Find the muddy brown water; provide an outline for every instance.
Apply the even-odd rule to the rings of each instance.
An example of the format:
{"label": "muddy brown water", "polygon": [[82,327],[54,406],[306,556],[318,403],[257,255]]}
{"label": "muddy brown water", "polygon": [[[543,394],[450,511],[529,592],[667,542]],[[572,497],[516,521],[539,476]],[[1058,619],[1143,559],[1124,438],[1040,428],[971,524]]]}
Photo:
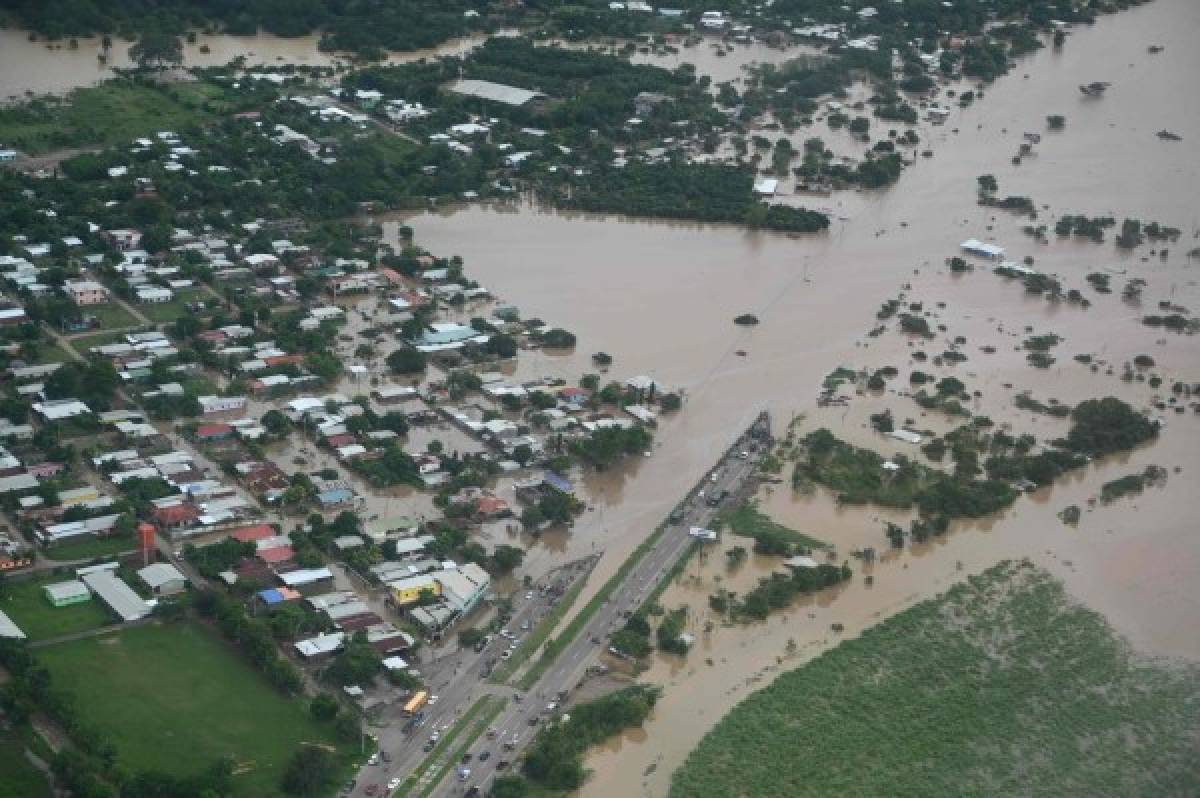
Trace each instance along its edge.
{"label": "muddy brown water", "polygon": [[[944,432],[954,425],[897,394],[912,367],[940,375],[953,373],[983,395],[971,409],[1045,440],[1063,432],[1065,423],[1014,409],[1011,399],[1017,389],[1070,402],[1111,392],[1147,409],[1155,390],[1090,371],[1070,358],[1086,351],[1119,368],[1137,353],[1152,354],[1165,378],[1200,382],[1200,346],[1196,338],[1157,333],[1136,322],[1161,299],[1200,309],[1195,261],[1183,254],[1197,245],[1200,105],[1189,101],[1192,75],[1200,74],[1200,6],[1185,0],[1160,0],[1071,33],[1062,51],[1044,50],[1019,62],[1015,71],[986,90],[983,101],[920,133],[935,157],[920,160],[890,192],[845,192],[813,201],[839,217],[826,235],[800,238],[722,227],[553,212],[526,205],[429,213],[410,218],[420,244],[441,255],[463,254],[470,274],[523,311],[578,333],[579,347],[570,353],[522,352],[516,377],[585,374],[597,349],[614,355],[613,377],[648,374],[685,392],[685,410],[661,424],[652,456],[580,480],[592,508],[568,531],[549,532],[534,543],[527,565],[534,574],[597,550],[605,552],[579,607],[762,408],[773,410],[778,431],[797,413],[802,431],[821,426],[886,453],[912,450],[869,432],[867,416],[885,407],[920,428]],[[730,574],[720,551],[743,542],[727,537],[662,597],[666,607],[688,605],[699,643],[687,659],[657,657],[645,677],[668,688],[645,729],[629,733],[593,753],[586,764],[596,772],[582,795],[665,795],[671,773],[705,732],[735,703],[774,674],[1006,557],[1028,556],[1064,580],[1072,594],[1100,611],[1141,650],[1169,656],[1200,657],[1200,545],[1196,541],[1192,487],[1199,464],[1195,417],[1169,414],[1167,431],[1156,444],[1093,465],[988,520],[957,525],[948,536],[922,546],[888,553],[881,523],[906,514],[838,506],[826,492],[797,498],[785,484],[764,491],[760,500],[775,518],[835,545],[840,555],[871,545],[883,554],[867,587],[859,567],[852,584],[800,602],[757,626],[708,628],[707,596],[719,586],[743,590],[779,563],[757,556]],[[1148,256],[1151,245],[1125,255],[1107,244],[1037,243],[1019,233],[1025,220],[976,206],[975,176],[996,174],[1003,194],[1031,195],[1048,225],[1061,212],[1161,220],[1185,231],[1165,262]],[[52,52],[12,31],[0,31],[0,94],[63,90],[99,79],[94,43]],[[969,236],[994,239],[1095,301],[1090,311],[1048,303],[980,268],[953,276],[941,264]],[[902,374],[882,397],[853,397],[848,407],[815,408],[820,379],[836,366],[875,367],[891,364]],[[925,304],[948,329],[933,342],[913,342],[893,332],[866,338],[880,302],[902,293]],[[1165,487],[1109,505],[1088,506],[1102,483],[1152,463],[1175,469]],[[211,55],[215,64],[252,49],[265,62],[323,63],[313,41],[256,39]],[[1027,329],[1063,335],[1051,370],[1032,370],[1017,348]],[[951,369],[911,362],[913,349],[937,353],[953,335],[966,336],[969,361]],[[424,497],[402,489],[372,500],[371,513],[423,515]],[[1066,115],[1066,131],[1048,135],[1020,165],[1010,163],[1025,130],[1044,132],[1047,114]],[[1134,275],[1148,280],[1141,308],[1121,301],[1121,284]],[[1112,271],[1115,293],[1103,296],[1086,289],[1085,274]],[[1113,83],[1104,98],[1084,100],[1076,86],[1096,79]],[[1086,508],[1079,528],[1064,527],[1055,516],[1068,503]],[[491,524],[481,534],[493,542],[520,538],[505,524]],[[730,319],[748,311],[763,321],[752,329],[736,328]],[[707,43],[677,56],[705,66]],[[1160,128],[1182,135],[1182,142],[1159,141]],[[285,464],[296,454],[291,447],[274,455]],[[832,137],[820,123],[811,134]]]}
{"label": "muddy brown water", "polygon": [[[1200,348],[1195,337],[1160,334],[1137,323],[1161,299],[1197,308],[1196,265],[1184,252],[1196,246],[1200,105],[1182,102],[1200,59],[1190,44],[1200,29],[1200,9],[1185,0],[1163,0],[1071,33],[1062,52],[1047,49],[1023,60],[973,107],[955,113],[945,126],[922,129],[934,151],[887,193],[841,193],[822,201],[843,216],[826,235],[799,239],[732,228],[558,213],[529,206],[470,209],[412,217],[418,243],[440,254],[462,254],[472,275],[532,314],[577,332],[580,348],[564,358],[524,357],[517,372],[535,375],[552,366],[583,374],[597,348],[614,355],[613,374],[647,373],[686,392],[685,410],[662,426],[653,456],[638,462],[636,477],[602,475],[620,501],[602,502],[567,535],[562,556],[605,550],[589,590],[605,579],[761,407],[773,410],[779,427],[794,414],[804,414],[801,431],[821,426],[885,452],[912,451],[870,433],[866,417],[886,406],[918,427],[944,432],[954,425],[897,394],[911,368],[958,376],[983,395],[971,409],[1045,440],[1062,433],[1066,423],[1015,409],[1011,398],[1018,389],[1070,403],[1109,393],[1148,410],[1156,390],[1082,367],[1071,356],[1088,352],[1117,368],[1137,354],[1152,354],[1166,380],[1200,380]],[[593,775],[581,795],[664,795],[672,772],[702,735],[736,702],[778,672],[1004,558],[1027,556],[1064,580],[1072,594],[1099,611],[1138,648],[1154,654],[1200,658],[1200,548],[1194,533],[1197,419],[1169,413],[1167,430],[1157,443],[1092,465],[986,521],[958,524],[947,537],[897,553],[887,552],[880,509],[838,507],[827,494],[796,498],[785,485],[763,494],[763,503],[776,518],[836,545],[840,555],[869,544],[883,553],[868,587],[858,573],[850,585],[801,602],[761,624],[706,631],[707,597],[720,583],[748,585],[778,564],[758,557],[728,576],[722,554],[696,564],[662,598],[666,607],[688,605],[701,642],[687,660],[658,657],[643,678],[668,688],[644,730],[626,735],[588,756]],[[1026,220],[975,205],[975,176],[995,173],[1003,194],[1032,195],[1046,224],[1063,212],[1155,219],[1184,230],[1165,261],[1149,256],[1150,245],[1122,254],[1110,243],[1035,242],[1019,232]],[[993,238],[1094,301],[1089,311],[1026,295],[1019,285],[994,276],[982,262],[970,275],[951,275],[942,263],[966,237]],[[874,367],[891,364],[902,374],[883,397],[856,397],[847,408],[815,408],[820,378],[837,366]],[[866,336],[880,302],[901,294],[924,303],[948,329],[931,342],[913,343],[892,330],[877,339]],[[1153,463],[1176,469],[1165,486],[1106,506],[1088,506],[1102,483]],[[1018,348],[1028,329],[1063,336],[1052,369],[1034,370]],[[912,362],[911,350],[941,351],[959,334],[970,360],[952,369]],[[1024,131],[1045,132],[1045,116],[1065,114],[1068,129],[1044,139],[1019,166],[1011,163]],[[1128,276],[1148,280],[1141,307],[1123,302],[1119,290]],[[1084,275],[1101,269],[1113,273],[1114,294],[1100,295],[1086,287]],[[1095,79],[1114,84],[1101,101],[1083,99],[1076,86]],[[1055,515],[1070,503],[1086,509],[1079,528],[1065,527]],[[741,312],[754,312],[763,322],[748,331],[730,323]],[[1159,141],[1160,128],[1182,134],[1183,142]],[[1146,53],[1152,43],[1167,47],[1159,56]]]}
{"label": "muddy brown water", "polygon": [[[77,38],[75,48],[66,40],[50,42],[40,39],[30,42],[28,31],[0,28],[0,99],[19,97],[26,94],[57,94],[98,83],[113,76],[113,68],[128,68],[134,65],[128,54],[132,42],[115,38],[104,62],[98,57],[104,54],[101,37]],[[198,34],[195,41],[184,43],[184,67],[221,66],[240,56],[245,56],[247,67],[292,65],[316,67],[344,67],[352,62],[347,54],[324,52],[318,49],[320,37],[315,35],[287,38],[262,33],[254,36],[212,35]],[[401,63],[448,55],[461,55],[484,41],[487,36],[477,35],[450,40],[434,48],[389,54],[387,63]],[[503,31],[498,35],[507,35],[512,31]]]}

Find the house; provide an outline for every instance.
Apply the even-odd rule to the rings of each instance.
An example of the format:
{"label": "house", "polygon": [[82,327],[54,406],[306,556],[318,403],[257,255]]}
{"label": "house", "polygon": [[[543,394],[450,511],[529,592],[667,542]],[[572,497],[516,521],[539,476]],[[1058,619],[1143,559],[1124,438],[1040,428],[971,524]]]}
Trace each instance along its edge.
{"label": "house", "polygon": [[306,661],[318,661],[329,657],[341,649],[345,636],[341,631],[328,634],[321,634],[316,637],[296,642],[294,647],[298,655]]}
{"label": "house", "polygon": [[753,192],[757,195],[767,197],[774,196],[778,188],[779,182],[778,178],[760,178],[755,181],[753,188]]}
{"label": "house", "polygon": [[294,589],[306,596],[329,591],[333,586],[333,574],[328,568],[320,567],[321,568],[301,569],[281,574],[278,577],[284,586]]}
{"label": "house", "polygon": [[247,402],[247,398],[238,396],[222,397],[211,395],[198,397],[198,401],[203,415],[213,415],[227,413],[239,412],[245,409]]}
{"label": "house", "polygon": [[100,304],[108,302],[108,291],[105,286],[95,281],[89,280],[81,280],[77,281],[68,281],[64,286],[64,290],[74,303],[81,306]]}
{"label": "house", "polygon": [[1004,248],[977,240],[972,238],[965,241],[960,245],[962,250],[971,254],[994,260],[1002,258],[1005,252]]}
{"label": "house", "polygon": [[13,326],[25,323],[29,319],[23,307],[10,307],[0,309],[0,326]]}
{"label": "house", "polygon": [[163,529],[179,529],[193,524],[201,515],[200,510],[194,505],[187,503],[180,503],[171,505],[156,507],[151,511],[152,519]]}
{"label": "house", "polygon": [[0,495],[36,490],[39,486],[37,478],[30,474],[23,473],[0,478]]}
{"label": "house", "polygon": [[179,593],[185,589],[187,582],[186,578],[173,564],[161,562],[151,564],[137,571],[138,576],[151,590],[156,595],[167,596]]}
{"label": "house", "polygon": [[173,299],[174,295],[171,289],[154,286],[144,286],[137,289],[135,295],[138,301],[147,304],[157,304],[169,302]]}
{"label": "house", "polygon": [[54,607],[62,607],[84,602],[91,600],[92,595],[85,584],[77,579],[46,585],[43,589],[47,598]]}
{"label": "house", "polygon": [[196,427],[195,435],[197,441],[204,442],[212,442],[230,439],[234,436],[235,428],[228,424],[207,424]]}

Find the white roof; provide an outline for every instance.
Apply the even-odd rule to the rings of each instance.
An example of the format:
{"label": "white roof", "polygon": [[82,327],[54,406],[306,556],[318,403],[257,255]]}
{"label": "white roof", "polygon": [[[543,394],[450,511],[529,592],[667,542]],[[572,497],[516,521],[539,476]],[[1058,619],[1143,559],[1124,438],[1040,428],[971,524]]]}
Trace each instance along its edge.
{"label": "white roof", "polygon": [[1003,256],[1005,250],[1001,247],[983,242],[973,238],[962,242],[961,247],[963,250],[988,257],[997,258]]}
{"label": "white roof", "polygon": [[90,595],[90,592],[85,584],[78,580],[69,580],[67,581],[44,586],[44,590],[52,601],[63,600],[77,597],[81,595]]}
{"label": "white roof", "polygon": [[795,556],[784,561],[784,565],[793,568],[814,568],[818,567],[818,562],[813,558],[806,556]]}
{"label": "white roof", "polygon": [[340,632],[335,632],[300,641],[293,645],[298,653],[305,657],[310,657],[326,653],[331,653],[341,648],[345,635]]}
{"label": "white roof", "polygon": [[545,96],[538,92],[483,80],[466,79],[458,81],[450,86],[449,90],[456,93],[502,103],[514,106],[521,106],[536,98]]}
{"label": "white roof", "polygon": [[153,589],[157,589],[173,581],[186,581],[184,576],[173,564],[161,562],[151,564],[137,571],[139,577],[149,586]]}
{"label": "white roof", "polygon": [[279,578],[286,586],[293,587],[332,578],[332,573],[326,566],[321,568],[303,569],[280,574]]}
{"label": "white roof", "polygon": [[0,611],[0,637],[5,638],[25,639],[26,635],[3,611]]}
{"label": "white roof", "polygon": [[122,580],[111,571],[103,570],[82,575],[82,581],[125,622],[138,620],[150,614],[151,607],[142,599]]}
{"label": "white roof", "polygon": [[895,429],[887,434],[891,437],[912,444],[919,444],[922,440],[922,436],[919,434],[906,429]]}

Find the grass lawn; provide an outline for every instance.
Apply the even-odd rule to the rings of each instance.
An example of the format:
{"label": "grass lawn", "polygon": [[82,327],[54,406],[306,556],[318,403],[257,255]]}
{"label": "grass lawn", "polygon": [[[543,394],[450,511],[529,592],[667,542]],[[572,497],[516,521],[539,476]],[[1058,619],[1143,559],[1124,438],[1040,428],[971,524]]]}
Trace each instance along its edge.
{"label": "grass lawn", "polygon": [[1069,600],[1058,581],[1027,563],[1006,562],[845,642],[744,700],[709,732],[673,777],[670,798],[862,795],[913,796],[1200,796],[1196,743],[1200,731],[1200,667],[1143,659],[1117,637],[1101,616]]}
{"label": "grass lawn", "polygon": [[115,78],[96,87],[82,88],[61,99],[52,97],[38,98],[27,103],[0,109],[0,140],[10,147],[34,155],[63,148],[112,145],[162,130],[177,130],[213,119],[214,101],[210,95],[215,87],[180,87],[143,85]]}
{"label": "grass lawn", "polygon": [[169,302],[155,303],[137,303],[136,307],[144,316],[154,322],[163,323],[172,322],[184,315],[188,315],[192,313],[187,307],[188,303],[211,298],[203,289],[185,289],[176,292],[174,297]]}
{"label": "grass lawn", "polygon": [[114,302],[85,306],[80,311],[86,315],[95,316],[100,323],[100,328],[108,330],[129,328],[138,326],[142,323],[122,305]]}
{"label": "grass lawn", "polygon": [[37,343],[37,356],[32,362],[32,364],[39,365],[54,363],[64,363],[72,361],[73,357],[66,351],[54,340],[49,338],[45,338]]}
{"label": "grass lawn", "polygon": [[[130,770],[154,769],[178,774],[200,771],[220,757],[230,755],[236,760],[234,782],[236,795],[256,798],[280,795],[279,782],[286,763],[301,743],[334,744],[331,727],[313,722],[303,700],[285,698],[210,629],[193,622],[132,627],[117,634],[56,645],[38,651],[38,657],[50,671],[55,684],[73,692],[83,719],[116,745],[119,765]],[[345,762],[357,751],[357,744],[341,748]]]}
{"label": "grass lawn", "polygon": [[0,798],[48,798],[51,794],[46,780],[42,772],[33,766],[24,755],[25,743],[18,734],[3,731],[0,735],[0,776]]}
{"label": "grass lawn", "polygon": [[757,539],[761,537],[768,537],[814,549],[828,549],[828,544],[785,526],[779,524],[760,511],[753,502],[745,502],[737,507],[722,513],[721,518],[727,523],[730,530],[735,535]]}
{"label": "grass lawn", "polygon": [[44,585],[67,581],[73,578],[69,573],[26,580],[9,580],[6,584],[5,595],[0,600],[0,607],[26,634],[31,642],[96,628],[114,623],[114,619],[103,604],[94,598],[86,602],[62,607],[55,607],[50,603],[43,590]]}
{"label": "grass lawn", "polygon": [[134,550],[139,544],[133,536],[126,535],[86,540],[74,543],[60,545],[44,550],[43,554],[46,558],[58,561],[69,561],[96,558]]}

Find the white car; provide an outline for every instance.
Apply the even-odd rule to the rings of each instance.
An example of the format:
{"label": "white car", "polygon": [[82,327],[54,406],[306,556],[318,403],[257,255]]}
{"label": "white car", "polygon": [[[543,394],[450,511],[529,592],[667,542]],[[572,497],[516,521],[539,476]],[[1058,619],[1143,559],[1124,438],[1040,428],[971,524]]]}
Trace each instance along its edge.
{"label": "white car", "polygon": [[525,594],[525,599],[527,600],[531,600],[534,598],[534,594],[531,590]]}
{"label": "white car", "polygon": [[374,766],[379,764],[379,758],[378,754],[372,754],[368,760],[368,765]]}
{"label": "white car", "polygon": [[433,695],[428,698],[427,704],[431,706],[437,703],[439,699],[439,695]]}

